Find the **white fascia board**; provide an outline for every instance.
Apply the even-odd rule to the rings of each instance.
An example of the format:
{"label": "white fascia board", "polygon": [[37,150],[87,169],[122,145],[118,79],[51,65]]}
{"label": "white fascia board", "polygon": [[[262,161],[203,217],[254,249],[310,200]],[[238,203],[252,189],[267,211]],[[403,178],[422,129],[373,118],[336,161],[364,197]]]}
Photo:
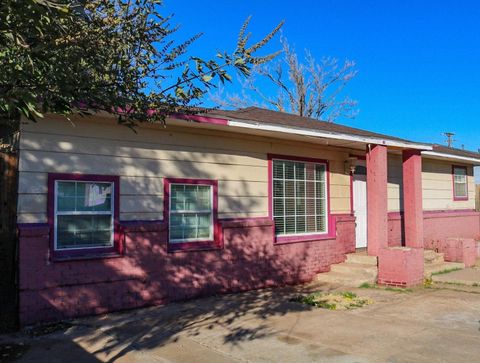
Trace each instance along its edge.
{"label": "white fascia board", "polygon": [[450,154],[440,153],[432,151],[422,151],[422,155],[435,157],[442,158],[451,159],[455,160],[468,162],[476,164],[480,164],[480,156],[479,158],[475,158],[456,155]]}
{"label": "white fascia board", "polygon": [[366,136],[360,136],[347,134],[326,132],[322,131],[302,129],[277,125],[259,123],[245,120],[229,119],[228,121],[228,125],[233,127],[246,128],[258,130],[284,133],[316,137],[357,142],[368,144],[376,144],[395,147],[424,150],[432,150],[432,146],[430,145],[405,142]]}

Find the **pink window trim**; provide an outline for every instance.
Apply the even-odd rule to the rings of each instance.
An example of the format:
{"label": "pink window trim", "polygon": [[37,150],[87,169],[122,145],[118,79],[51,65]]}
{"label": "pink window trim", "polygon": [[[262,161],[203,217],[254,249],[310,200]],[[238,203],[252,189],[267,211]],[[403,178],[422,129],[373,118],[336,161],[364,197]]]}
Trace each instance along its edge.
{"label": "pink window trim", "polygon": [[[299,161],[322,164],[326,165],[327,200],[327,215],[328,233],[316,233],[299,235],[283,236],[276,236],[274,232],[274,240],[275,244],[291,243],[313,241],[332,239],[336,238],[336,227],[335,218],[332,219],[330,201],[330,180],[329,161],[324,159],[313,158],[274,154],[267,154],[268,162],[268,216],[273,220],[273,160],[277,159],[289,161]],[[272,229],[275,229],[275,225],[273,225]]]}
{"label": "pink window trim", "polygon": [[[453,200],[456,201],[467,201],[469,200],[468,193],[468,168],[465,166],[456,165],[452,165],[452,184]],[[463,169],[465,170],[466,180],[466,196],[464,197],[457,197],[455,194],[455,171],[456,167],[458,169]]]}
{"label": "pink window trim", "polygon": [[[48,223],[50,230],[50,248],[52,259],[56,261],[83,259],[105,258],[122,256],[124,252],[123,242],[121,236],[119,218],[119,198],[120,194],[119,189],[119,176],[90,174],[54,173],[48,173],[48,186],[47,209]],[[113,240],[114,243],[112,247],[105,247],[78,249],[55,250],[54,241],[54,237],[55,230],[54,226],[55,216],[55,184],[56,180],[71,181],[109,182],[114,184],[114,191],[113,195],[114,199],[113,214],[114,223],[113,230],[114,235]]]}
{"label": "pink window trim", "polygon": [[[222,228],[218,218],[218,180],[202,179],[168,178],[164,178],[164,221],[167,229],[168,249],[167,247],[168,252],[195,251],[218,249],[223,248]],[[169,243],[169,220],[170,198],[170,184],[183,184],[206,185],[212,186],[213,192],[212,208],[213,218],[213,240],[198,241],[190,242],[181,242]]]}

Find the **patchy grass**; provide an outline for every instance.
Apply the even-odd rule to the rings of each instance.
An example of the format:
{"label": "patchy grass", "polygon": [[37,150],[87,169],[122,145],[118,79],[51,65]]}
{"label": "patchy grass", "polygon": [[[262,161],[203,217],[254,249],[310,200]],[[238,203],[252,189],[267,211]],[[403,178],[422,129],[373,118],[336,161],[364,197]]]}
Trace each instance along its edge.
{"label": "patchy grass", "polygon": [[440,275],[445,274],[456,271],[462,270],[462,268],[461,268],[455,267],[457,268],[453,268],[445,269],[440,271],[434,272],[431,274],[432,276],[436,275]]}
{"label": "patchy grass", "polygon": [[373,301],[367,298],[363,298],[359,297],[355,293],[348,291],[344,292],[334,293],[322,293],[318,292],[306,295],[301,295],[294,298],[290,301],[298,302],[315,307],[320,308],[331,310],[347,310],[357,308],[373,303]]}
{"label": "patchy grass", "polygon": [[380,286],[376,284],[364,283],[360,285],[359,288],[370,289],[377,289],[393,292],[409,293],[414,291],[413,290],[409,288],[387,287]]}
{"label": "patchy grass", "polygon": [[360,288],[378,288],[378,286],[374,284],[371,284],[367,282],[362,283],[359,287]]}

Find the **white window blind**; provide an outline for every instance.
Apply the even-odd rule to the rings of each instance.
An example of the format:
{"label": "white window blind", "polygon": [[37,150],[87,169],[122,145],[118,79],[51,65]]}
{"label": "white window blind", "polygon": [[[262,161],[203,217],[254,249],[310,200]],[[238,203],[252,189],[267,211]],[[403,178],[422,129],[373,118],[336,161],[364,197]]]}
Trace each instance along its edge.
{"label": "white window blind", "polygon": [[326,233],[328,228],[327,217],[328,207],[326,177],[326,165],[317,163],[280,160],[272,160],[273,166],[273,186],[273,201],[273,216],[275,223],[275,230],[277,235],[294,235],[318,233]]}

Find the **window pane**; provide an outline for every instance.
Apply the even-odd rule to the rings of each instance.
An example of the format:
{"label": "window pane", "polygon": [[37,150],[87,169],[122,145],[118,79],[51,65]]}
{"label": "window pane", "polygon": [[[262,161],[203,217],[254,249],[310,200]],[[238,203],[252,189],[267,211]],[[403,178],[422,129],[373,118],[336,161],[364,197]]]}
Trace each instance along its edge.
{"label": "window pane", "polygon": [[179,242],[193,240],[204,240],[213,238],[212,233],[212,187],[207,185],[203,185],[185,184],[187,185],[172,184],[171,191],[171,207],[169,224],[170,232],[170,239],[174,242]]}
{"label": "window pane", "polygon": [[307,216],[306,219],[306,231],[309,232],[316,232],[316,221],[315,216]]}
{"label": "window pane", "polygon": [[454,168],[454,171],[455,175],[466,175],[466,169],[464,168]]}
{"label": "window pane", "polygon": [[274,216],[283,216],[284,214],[284,200],[279,198],[274,198],[273,203],[273,212]]}
{"label": "window pane", "polygon": [[75,191],[76,186],[76,182],[68,182],[61,181],[57,182],[57,196],[60,197],[74,197],[76,196]]}
{"label": "window pane", "polygon": [[210,233],[210,227],[200,227],[202,228],[198,228],[198,238],[206,239],[210,239],[211,238]]}
{"label": "window pane", "polygon": [[304,180],[305,178],[305,164],[301,163],[295,163],[295,179],[300,180]]}
{"label": "window pane", "polygon": [[110,183],[95,183],[77,182],[76,197],[76,211],[111,211],[111,196],[112,188]]}
{"label": "window pane", "polygon": [[466,184],[462,184],[456,183],[454,185],[455,196],[460,197],[466,197],[467,195],[467,188]]}
{"label": "window pane", "polygon": [[187,239],[193,239],[197,238],[197,228],[195,227],[191,227],[189,226],[184,228],[184,238]]}
{"label": "window pane", "polygon": [[327,212],[326,208],[327,204],[326,199],[327,194],[326,189],[326,165],[319,164],[278,160],[274,160],[273,165],[273,212],[276,234],[297,234],[306,233],[325,232],[326,228]]}
{"label": "window pane", "polygon": [[104,247],[113,245],[112,236],[112,232],[111,215],[57,215],[57,249],[77,248],[88,247]]}
{"label": "window pane", "polygon": [[181,214],[171,214],[170,219],[170,225],[173,226],[180,226],[184,223],[183,220],[183,215]]}
{"label": "window pane", "polygon": [[276,179],[276,178],[283,179],[283,162],[277,160],[273,160],[273,178]]}
{"label": "window pane", "polygon": [[285,197],[291,198],[295,197],[295,182],[293,181],[287,181],[289,180],[285,181],[285,189],[284,194],[285,192]]}
{"label": "window pane", "polygon": [[184,185],[172,184],[171,187],[171,197],[174,198],[180,199],[184,199],[184,193],[185,187]]}
{"label": "window pane", "polygon": [[294,173],[295,167],[295,163],[291,162],[284,162],[285,174],[285,179],[294,179],[295,174]]}
{"label": "window pane", "polygon": [[316,217],[317,225],[317,231],[322,232],[326,231],[326,218],[323,216],[318,216]]}
{"label": "window pane", "polygon": [[83,211],[111,211],[111,205],[112,183],[96,183],[88,182],[66,181],[59,181],[57,184],[57,211],[61,212],[70,211],[68,212]]}
{"label": "window pane", "polygon": [[325,184],[323,183],[317,182],[316,185],[316,197],[319,198],[325,198]]}
{"label": "window pane", "polygon": [[285,199],[285,215],[290,216],[294,216],[295,214],[295,199],[291,198],[292,199]]}
{"label": "window pane", "polygon": [[274,180],[273,183],[273,196],[276,197],[282,197],[284,196],[283,183],[285,183],[281,180]]}
{"label": "window pane", "polygon": [[299,215],[305,215],[305,199],[303,198],[297,198],[296,201],[296,214]]}
{"label": "window pane", "polygon": [[467,170],[464,168],[454,168],[454,196],[457,197],[467,197],[468,195],[467,178]]}
{"label": "window pane", "polygon": [[305,233],[306,231],[306,218],[303,216],[297,216],[296,219],[296,232],[299,233]]}
{"label": "window pane", "polygon": [[199,214],[198,217],[198,226],[201,227],[207,227],[209,228],[211,224],[211,214],[209,213],[207,214]]}
{"label": "window pane", "polygon": [[286,217],[285,220],[285,233],[288,234],[292,234],[296,232],[295,217]]}
{"label": "window pane", "polygon": [[318,181],[324,181],[325,179],[325,166],[323,165],[317,165],[319,164],[315,165],[315,179]]}
{"label": "window pane", "polygon": [[284,217],[276,217],[274,218],[275,226],[275,233],[278,234],[284,234],[285,232],[285,228]]}
{"label": "window pane", "polygon": [[183,229],[180,225],[180,227],[176,226],[178,227],[170,227],[170,240],[182,240],[183,238]]}

